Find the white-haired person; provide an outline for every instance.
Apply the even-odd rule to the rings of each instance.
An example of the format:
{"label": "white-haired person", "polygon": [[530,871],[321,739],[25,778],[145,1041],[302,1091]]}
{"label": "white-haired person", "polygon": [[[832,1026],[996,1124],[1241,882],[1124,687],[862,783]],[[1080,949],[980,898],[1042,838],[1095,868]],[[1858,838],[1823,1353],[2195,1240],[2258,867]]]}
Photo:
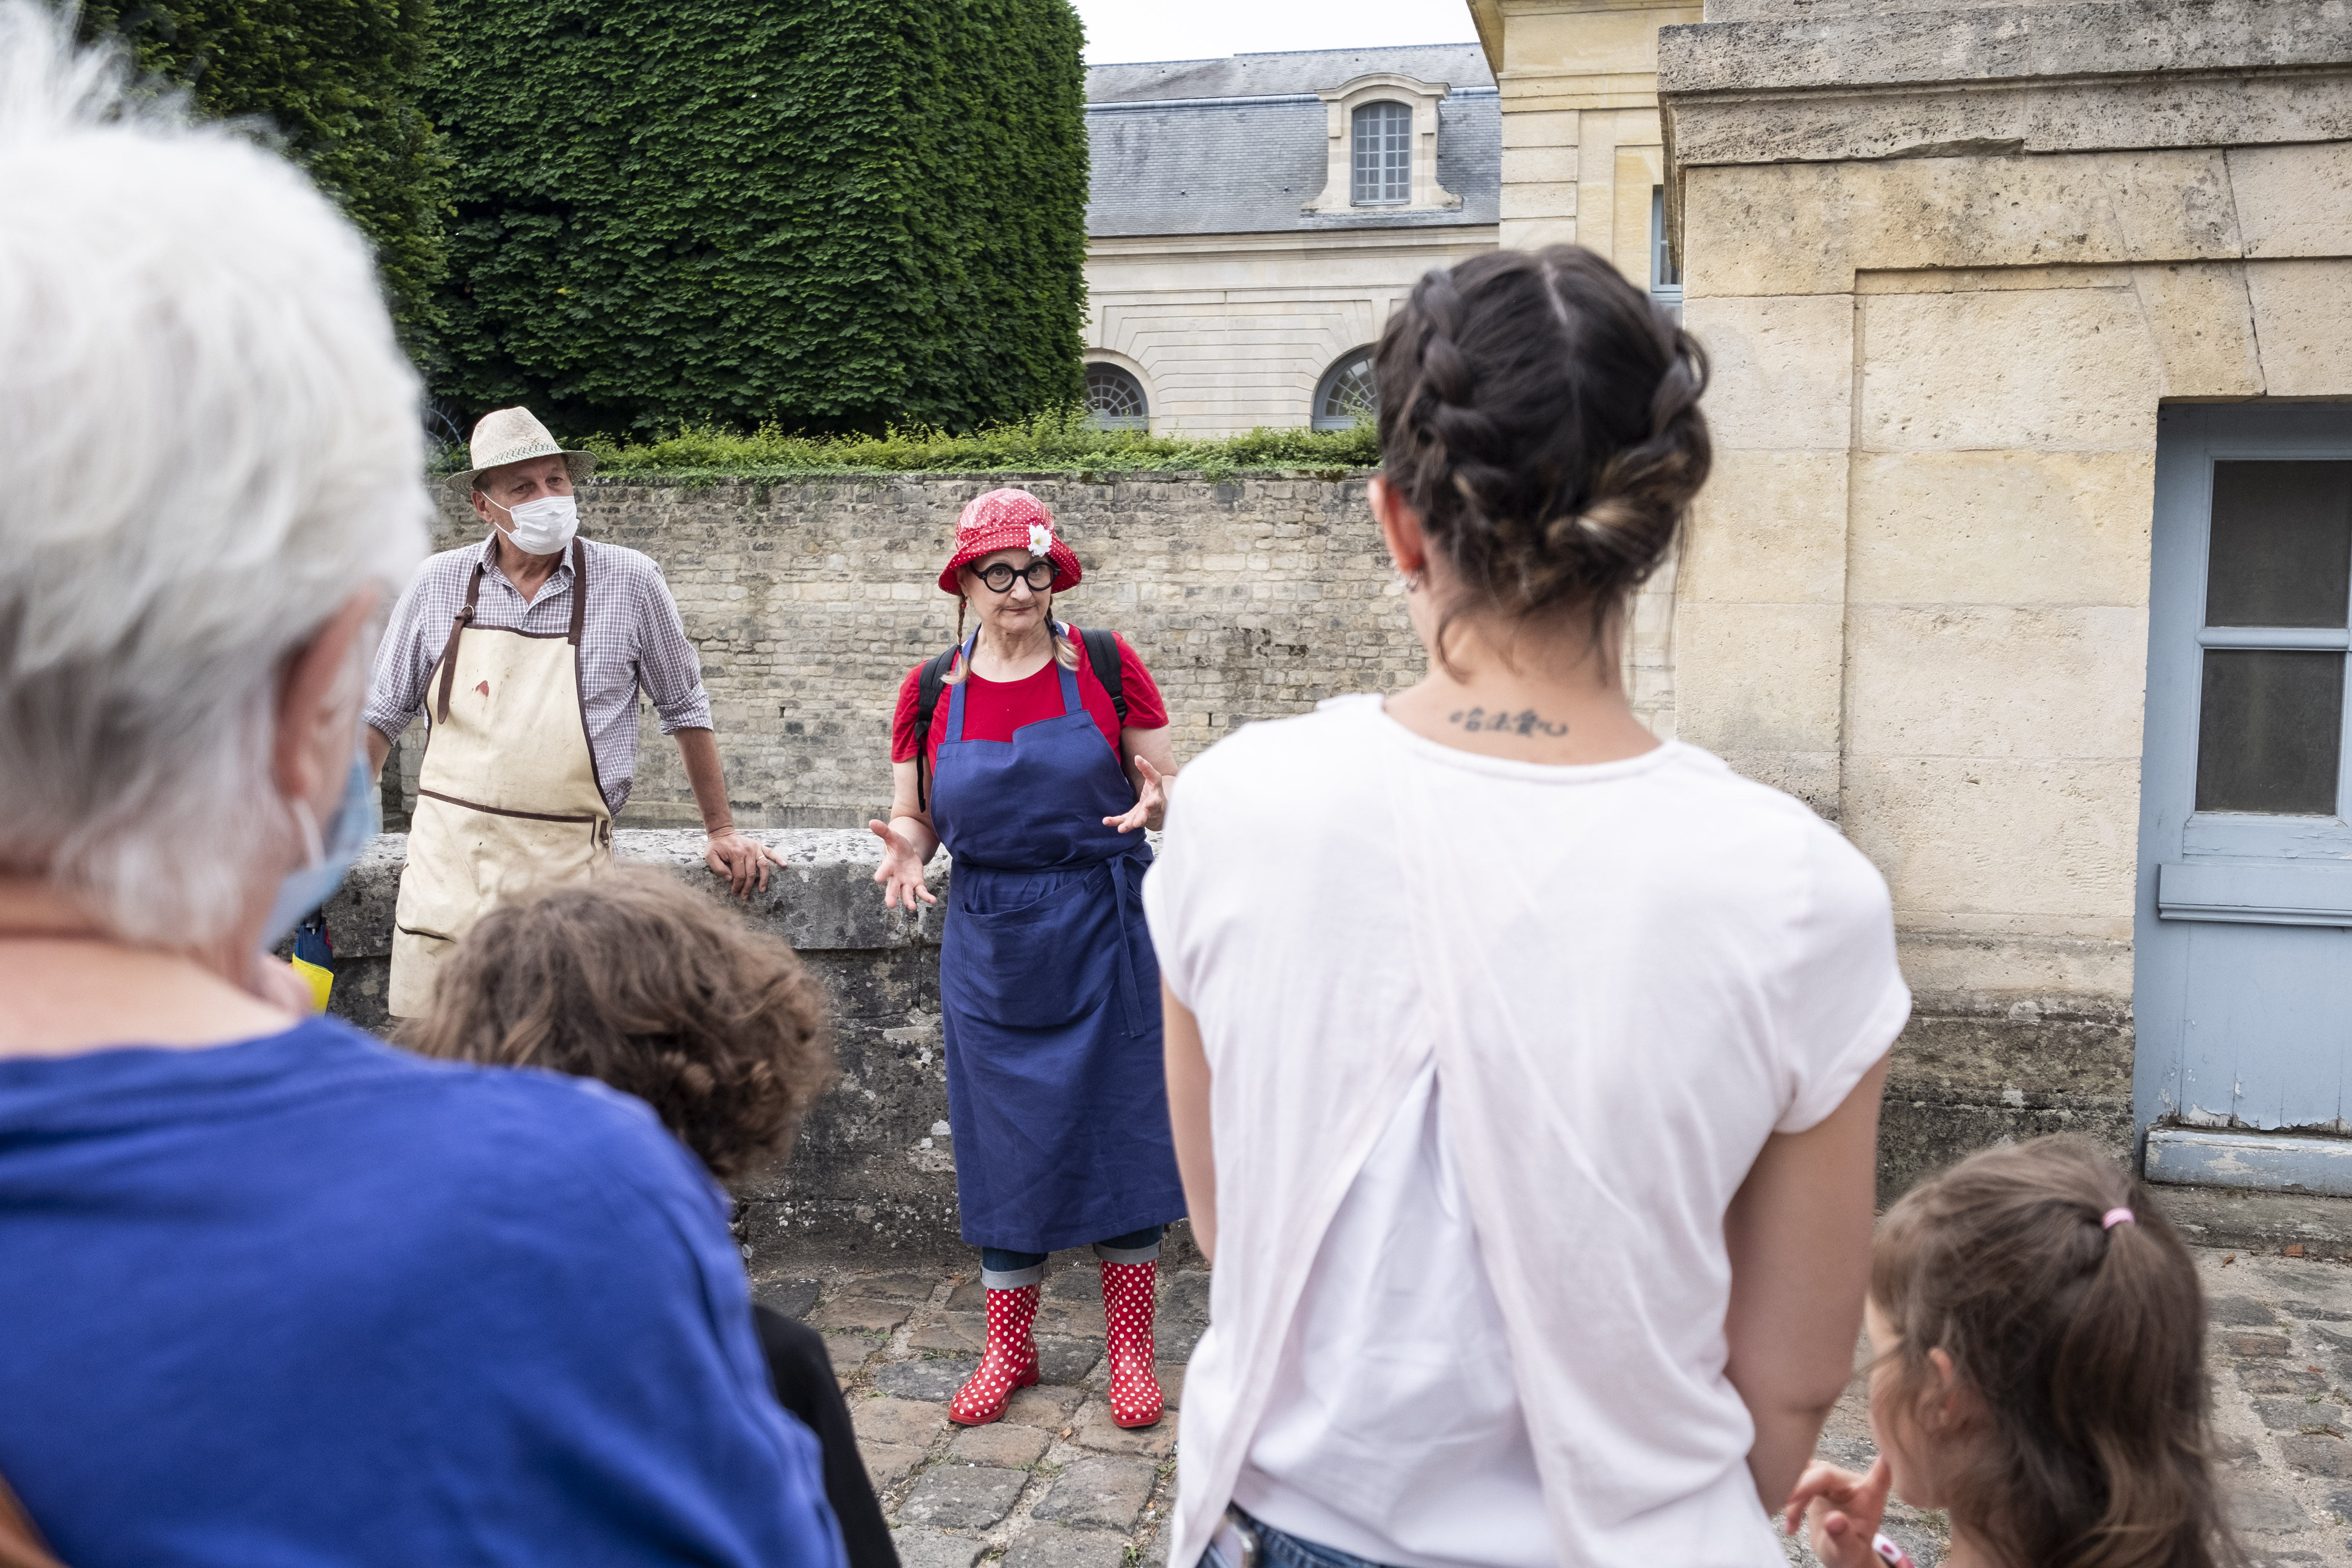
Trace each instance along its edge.
{"label": "white-haired person", "polygon": [[372,771],[421,710],[429,724],[395,915],[387,1010],[399,1018],[426,1015],[438,966],[480,916],[514,889],[582,880],[611,864],[611,821],[630,796],[636,764],[638,694],[642,689],[677,744],[706,829],[706,861],[740,896],[766,884],[773,853],[735,828],[697,653],[657,563],[636,550],[578,536],[574,482],[593,470],[593,454],[562,448],[530,410],[512,406],[483,416],[469,441],[473,467],[443,482],[468,498],[487,537],[425,561],[399,599],[379,648],[365,717]]}
{"label": "white-haired person", "polygon": [[32,1529],[0,1498],[0,1560],[33,1562],[32,1532],[73,1568],[677,1563],[836,1568],[843,1557],[811,1437],[771,1397],[720,1194],[646,1108],[574,1079],[424,1061],[282,1002],[262,950],[331,889],[373,826],[359,729],[371,620],[424,547],[417,381],[396,348],[363,243],[298,171],[231,131],[185,126],[171,104],[129,90],[117,57],[74,51],[68,16],[24,0],[0,7],[0,1473]]}

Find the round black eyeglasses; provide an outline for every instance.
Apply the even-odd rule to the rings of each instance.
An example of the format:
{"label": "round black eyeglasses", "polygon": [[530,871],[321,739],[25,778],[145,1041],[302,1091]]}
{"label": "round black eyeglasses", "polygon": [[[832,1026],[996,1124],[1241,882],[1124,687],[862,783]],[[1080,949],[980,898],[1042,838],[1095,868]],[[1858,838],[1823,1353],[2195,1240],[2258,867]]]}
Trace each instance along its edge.
{"label": "round black eyeglasses", "polygon": [[1026,568],[1017,569],[1009,563],[998,563],[981,570],[978,574],[990,590],[1000,594],[1008,593],[1016,576],[1024,579],[1034,592],[1044,593],[1051,587],[1055,576],[1055,565],[1048,559],[1040,559],[1032,562]]}

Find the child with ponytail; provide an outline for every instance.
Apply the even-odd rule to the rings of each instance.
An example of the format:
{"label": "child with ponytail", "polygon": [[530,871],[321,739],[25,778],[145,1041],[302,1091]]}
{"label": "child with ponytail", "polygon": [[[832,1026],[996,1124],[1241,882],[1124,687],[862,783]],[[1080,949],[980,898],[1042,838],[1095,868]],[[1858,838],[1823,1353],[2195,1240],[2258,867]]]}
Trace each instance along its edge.
{"label": "child with ponytail", "polygon": [[1915,1507],[1948,1510],[1953,1540],[1944,1568],[2220,1568],[2239,1560],[2223,1521],[2208,1456],[2209,1396],[2202,1358],[2204,1304],[2190,1258],[2142,1185],[2084,1141],[2053,1137],[1980,1152],[1911,1192],[1886,1215],[1874,1243],[1866,1321],[1871,1347],[1870,1417],[1880,1457],[1864,1476],[1816,1461],[1788,1500],[1786,1530],[1805,1517],[1814,1552],[1827,1568],[1908,1562],[1876,1529],[1891,1489]]}

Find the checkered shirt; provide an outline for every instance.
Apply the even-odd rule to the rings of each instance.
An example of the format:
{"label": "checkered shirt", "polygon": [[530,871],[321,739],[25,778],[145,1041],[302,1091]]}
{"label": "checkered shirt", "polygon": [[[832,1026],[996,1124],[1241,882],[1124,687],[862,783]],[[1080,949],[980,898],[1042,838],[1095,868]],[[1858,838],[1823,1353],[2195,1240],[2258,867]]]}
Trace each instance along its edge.
{"label": "checkered shirt", "polygon": [[[590,575],[580,660],[584,713],[602,791],[611,810],[618,814],[631,792],[638,748],[636,694],[641,686],[655,704],[665,734],[713,723],[698,658],[658,566],[649,556],[625,547],[583,540]],[[488,541],[436,554],[422,565],[396,605],[376,658],[364,721],[389,740],[396,740],[425,707],[430,682],[477,562],[487,562],[474,626],[562,636],[569,632],[574,569],[569,553],[529,605],[501,571]]]}

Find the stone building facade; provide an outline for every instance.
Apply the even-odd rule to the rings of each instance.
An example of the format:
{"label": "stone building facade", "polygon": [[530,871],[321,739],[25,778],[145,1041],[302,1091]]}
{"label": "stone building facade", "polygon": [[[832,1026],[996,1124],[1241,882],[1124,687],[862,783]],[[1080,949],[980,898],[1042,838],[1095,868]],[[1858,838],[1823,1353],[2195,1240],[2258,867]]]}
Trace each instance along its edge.
{"label": "stone building facade", "polygon": [[[1888,877],[1919,1016],[1898,1050],[1889,1129],[1927,1144],[2079,1125],[2143,1152],[2155,1174],[2351,1192],[2352,1143],[2285,1135],[2341,1133],[2352,955],[2352,833],[2344,795],[2346,573],[2352,519],[2352,13],[2340,0],[2189,0],[1919,5],[1897,0],[1708,0],[1704,18],[1659,31],[1658,85],[1688,324],[1713,354],[1717,463],[1675,589],[1672,675],[1679,731],[1835,821]],[[1501,0],[1486,10],[1563,18],[1569,7]],[[1507,165],[1515,76],[1503,69]]]}
{"label": "stone building facade", "polygon": [[1216,437],[1266,426],[1348,426],[1363,405],[1365,357],[1392,310],[1422,275],[1496,247],[1499,151],[1496,89],[1477,47],[1465,45],[1243,55],[1230,58],[1097,66],[1087,72],[1091,156],[1087,350],[1089,397],[1099,417],[1169,434]]}
{"label": "stone building facade", "polygon": [[1656,41],[1661,26],[1700,21],[1701,6],[1642,0],[1469,0],[1468,8],[1500,91],[1503,112],[1498,243],[1526,249],[1555,243],[1577,243],[1600,253],[1671,308],[1679,301],[1679,280],[1664,240],[1664,149],[1657,100]]}

